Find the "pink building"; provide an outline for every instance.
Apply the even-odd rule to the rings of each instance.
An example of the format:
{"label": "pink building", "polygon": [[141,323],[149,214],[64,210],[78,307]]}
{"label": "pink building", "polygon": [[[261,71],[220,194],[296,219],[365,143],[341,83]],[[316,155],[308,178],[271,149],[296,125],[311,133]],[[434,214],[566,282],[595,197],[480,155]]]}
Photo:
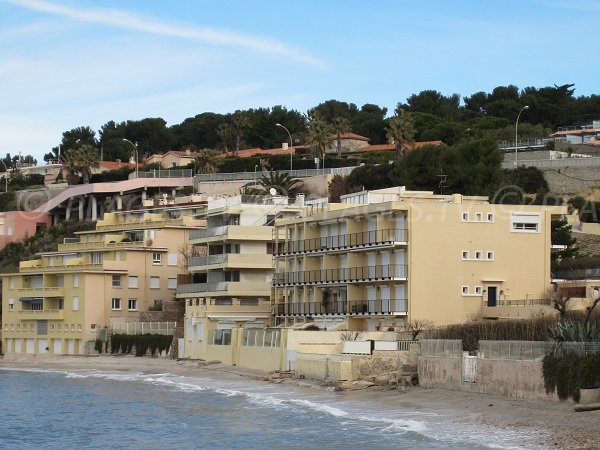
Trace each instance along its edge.
{"label": "pink building", "polygon": [[37,229],[51,226],[51,217],[48,213],[28,211],[8,211],[6,212],[0,212],[0,248],[4,248],[9,243],[21,240],[28,236],[34,235]]}

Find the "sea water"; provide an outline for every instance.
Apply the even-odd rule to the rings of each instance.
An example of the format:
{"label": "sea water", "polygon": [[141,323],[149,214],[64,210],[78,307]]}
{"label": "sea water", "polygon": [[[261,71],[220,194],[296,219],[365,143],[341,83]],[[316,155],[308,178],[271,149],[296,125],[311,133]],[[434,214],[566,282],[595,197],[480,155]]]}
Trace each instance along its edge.
{"label": "sea water", "polygon": [[505,431],[460,427],[449,417],[441,417],[434,412],[422,413],[383,407],[375,402],[350,400],[335,392],[305,389],[248,380],[184,377],[167,373],[159,374],[89,370],[60,371],[56,370],[14,369],[3,367],[0,371],[0,449],[73,449],[88,448],[183,449],[208,448],[259,449],[272,448],[309,449],[378,449],[388,448],[429,449],[451,448],[472,449],[497,448],[524,448],[522,437]]}

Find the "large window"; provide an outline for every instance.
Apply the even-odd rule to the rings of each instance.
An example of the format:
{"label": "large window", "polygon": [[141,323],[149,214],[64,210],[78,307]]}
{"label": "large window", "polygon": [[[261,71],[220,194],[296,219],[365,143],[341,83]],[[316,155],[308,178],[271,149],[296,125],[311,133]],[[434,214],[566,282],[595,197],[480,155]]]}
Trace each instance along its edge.
{"label": "large window", "polygon": [[150,286],[148,286],[152,289],[159,289],[160,287],[160,277],[156,276],[151,276],[150,279]]}
{"label": "large window", "polygon": [[177,278],[175,277],[168,277],[168,289],[176,289],[177,287]]}
{"label": "large window", "polygon": [[154,265],[160,265],[162,261],[162,257],[161,253],[157,252],[153,252],[152,256],[152,260]]}
{"label": "large window", "polygon": [[74,311],[78,311],[79,309],[79,297],[77,296],[73,296],[72,301],[72,310]]}
{"label": "large window", "polygon": [[119,275],[112,275],[112,287],[115,288],[120,288],[121,286],[121,276]]}
{"label": "large window", "polygon": [[138,288],[138,277],[136,276],[129,276],[128,281],[128,287],[131,288]]}
{"label": "large window", "polygon": [[540,215],[532,213],[511,213],[511,232],[523,232],[536,233],[540,231]]}
{"label": "large window", "polygon": [[121,310],[121,299],[119,298],[112,298],[112,310]]}
{"label": "large window", "polygon": [[130,298],[129,300],[128,298],[128,310],[133,311],[137,310],[137,306],[138,300],[134,298]]}

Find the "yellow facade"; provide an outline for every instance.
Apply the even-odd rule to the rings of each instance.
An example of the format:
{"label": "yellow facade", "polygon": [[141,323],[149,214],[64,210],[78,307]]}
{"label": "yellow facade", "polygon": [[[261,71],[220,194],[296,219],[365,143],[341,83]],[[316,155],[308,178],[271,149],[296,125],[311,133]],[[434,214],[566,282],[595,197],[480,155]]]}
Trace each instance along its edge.
{"label": "yellow facade", "polygon": [[206,213],[207,229],[190,231],[189,241],[193,248],[194,255],[189,259],[190,283],[178,286],[177,297],[186,300],[184,356],[195,359],[221,359],[222,351],[229,355],[230,351],[220,346],[231,346],[231,338],[236,328],[254,329],[269,326],[271,319],[271,291],[273,240],[274,229],[272,225],[276,217],[294,217],[304,210],[302,200],[290,205],[285,197],[271,197],[237,196],[217,198],[208,201]]}
{"label": "yellow facade", "polygon": [[411,192],[398,188],[346,195],[342,204],[319,214],[276,222],[277,238],[272,301],[277,324],[289,325],[313,320],[325,327],[343,327],[370,331],[383,330],[417,319],[430,320],[439,325],[463,322],[483,317],[498,318],[493,309],[510,300],[522,300],[526,306],[549,298],[550,280],[551,218],[567,213],[566,208],[558,207],[490,204],[486,198],[455,195],[435,195],[429,192]]}
{"label": "yellow facade", "polygon": [[40,259],[21,262],[18,273],[3,274],[3,306],[3,348],[5,353],[49,354],[86,354],[93,352],[95,340],[106,338],[106,332],[115,322],[137,322],[143,312],[158,308],[161,303],[172,300],[176,292],[177,275],[185,264],[180,250],[186,246],[189,226],[203,226],[205,222],[187,217],[172,218],[173,210],[170,214],[126,213],[107,213],[94,231],[78,233],[76,238],[59,245],[57,251],[40,254]]}

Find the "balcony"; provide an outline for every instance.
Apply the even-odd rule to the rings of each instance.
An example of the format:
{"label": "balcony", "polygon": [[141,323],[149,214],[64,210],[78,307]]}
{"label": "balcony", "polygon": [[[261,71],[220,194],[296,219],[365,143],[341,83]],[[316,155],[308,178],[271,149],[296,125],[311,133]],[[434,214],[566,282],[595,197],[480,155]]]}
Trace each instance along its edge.
{"label": "balcony", "polygon": [[18,297],[64,297],[64,292],[65,292],[63,287],[42,287],[38,288],[21,288],[17,289]]}
{"label": "balcony", "polygon": [[269,313],[271,306],[270,300],[260,300],[255,298],[251,299],[213,298],[207,299],[188,299],[186,305],[187,308],[197,308],[202,311],[209,313],[227,312],[228,313],[243,313],[248,312],[252,313],[259,312]]}
{"label": "balcony", "polygon": [[64,320],[64,309],[46,309],[44,310],[17,310],[17,320]]}
{"label": "balcony", "polygon": [[84,263],[64,265],[42,265],[41,263],[36,265],[29,265],[25,266],[21,265],[20,272],[32,272],[36,273],[57,272],[79,272],[87,270],[103,270],[103,263]]}
{"label": "balcony", "polygon": [[240,225],[228,225],[224,226],[214,227],[204,229],[191,230],[189,236],[190,243],[194,244],[207,240],[225,240],[248,241],[254,240],[265,241],[271,241],[273,238],[272,227],[266,226]]}
{"label": "balcony", "polygon": [[296,316],[325,315],[361,316],[368,315],[386,315],[403,316],[407,315],[407,299],[381,299],[379,300],[359,300],[337,301],[330,302],[325,305],[321,302],[287,303],[282,303],[276,304],[275,313],[279,316]]}
{"label": "balcony", "polygon": [[206,266],[218,266],[221,268],[240,268],[263,269],[272,269],[272,256],[267,254],[235,254],[218,254],[205,256],[191,257],[188,262],[189,270],[192,272],[198,271],[202,269],[206,269]]}
{"label": "balcony", "polygon": [[148,217],[142,220],[130,221],[127,223],[118,223],[106,221],[98,221],[96,228],[98,230],[104,231],[115,230],[130,230],[152,228],[167,226],[171,226],[184,225],[184,221],[183,217],[172,219],[165,219],[161,217],[157,218],[148,218]]}
{"label": "balcony", "polygon": [[342,284],[352,282],[386,281],[390,280],[405,281],[407,277],[407,265],[389,264],[391,265],[380,265],[344,268],[325,269],[294,272],[275,273],[273,277],[273,285],[277,286],[290,285],[323,284]]}
{"label": "balcony", "polygon": [[482,317],[489,319],[517,319],[515,318],[524,319],[535,317],[541,312],[554,313],[555,311],[552,306],[552,299],[500,299],[495,301],[489,301],[485,302],[482,312]]}
{"label": "balcony", "polygon": [[382,229],[378,230],[330,236],[292,241],[288,241],[280,254],[297,254],[330,251],[335,250],[347,250],[378,247],[383,247],[397,245],[406,245],[408,237],[408,229]]}
{"label": "balcony", "polygon": [[223,281],[221,282],[198,283],[178,285],[177,294],[178,298],[217,296],[230,296],[234,297],[255,296],[261,296],[270,297],[271,286],[266,282],[254,282],[250,281],[234,282]]}
{"label": "balcony", "polygon": [[122,248],[141,247],[145,245],[143,241],[125,241],[115,242],[93,241],[88,241],[86,242],[76,242],[60,244],[58,246],[58,251],[70,251],[92,249],[105,249]]}

